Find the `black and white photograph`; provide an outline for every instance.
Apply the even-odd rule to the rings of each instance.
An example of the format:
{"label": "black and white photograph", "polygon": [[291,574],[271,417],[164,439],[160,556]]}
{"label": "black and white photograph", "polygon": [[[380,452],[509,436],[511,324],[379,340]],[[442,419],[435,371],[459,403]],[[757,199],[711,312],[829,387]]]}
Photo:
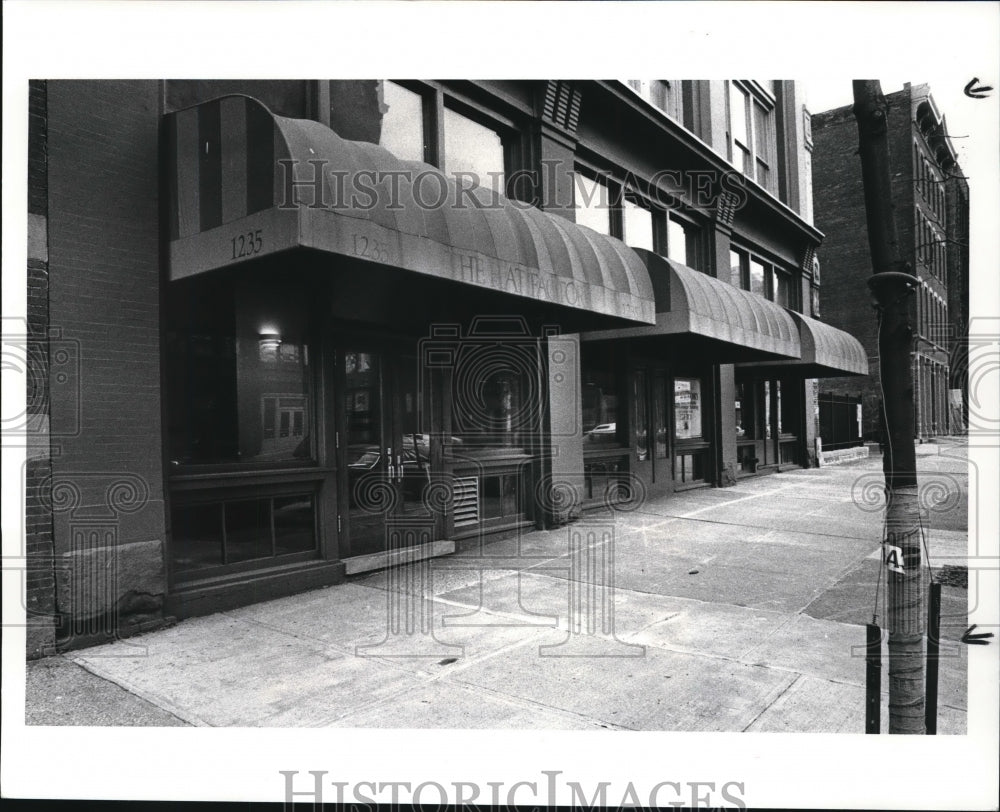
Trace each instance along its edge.
{"label": "black and white photograph", "polygon": [[445,807],[995,809],[1000,749],[998,455],[1000,447],[1000,210],[1000,6],[983,3],[609,3],[377,2],[43,3],[5,2],[3,321],[3,779],[5,799],[221,801]]}

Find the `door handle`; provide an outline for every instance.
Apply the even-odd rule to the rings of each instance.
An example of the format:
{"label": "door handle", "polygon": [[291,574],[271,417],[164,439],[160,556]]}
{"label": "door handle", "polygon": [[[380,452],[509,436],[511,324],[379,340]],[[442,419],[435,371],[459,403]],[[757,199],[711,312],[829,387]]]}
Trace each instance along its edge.
{"label": "door handle", "polygon": [[396,459],[397,483],[402,483],[403,479],[403,464],[401,456],[397,454]]}
{"label": "door handle", "polygon": [[387,467],[388,478],[390,483],[395,482],[395,469],[393,462],[392,448],[387,446],[386,453],[386,458],[388,462]]}

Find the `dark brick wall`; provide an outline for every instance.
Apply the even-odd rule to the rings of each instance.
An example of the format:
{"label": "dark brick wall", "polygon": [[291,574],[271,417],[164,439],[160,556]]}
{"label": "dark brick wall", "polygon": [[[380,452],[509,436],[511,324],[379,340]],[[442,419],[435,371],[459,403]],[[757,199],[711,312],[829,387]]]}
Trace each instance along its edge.
{"label": "dark brick wall", "polygon": [[[49,81],[48,98],[50,323],[79,354],[78,369],[71,370],[67,394],[51,401],[54,487],[66,486],[67,502],[54,512],[55,554],[71,558],[83,547],[119,546],[116,562],[119,593],[128,589],[129,559],[141,548],[146,562],[150,546],[162,543],[165,533],[162,470],[159,298],[160,294],[159,189],[159,130],[161,85],[154,81]],[[59,591],[59,611],[79,612],[69,591]],[[132,482],[134,502],[120,502],[126,495],[114,482]],[[164,584],[150,590],[147,571],[142,593],[163,592]],[[87,522],[97,522],[100,531],[87,532]]]}
{"label": "dark brick wall", "polygon": [[29,84],[29,126],[28,149],[28,213],[46,215],[48,193],[46,172],[47,142],[46,111],[46,81],[32,80]]}
{"label": "dark brick wall", "polygon": [[953,358],[957,357],[949,384],[950,388],[960,388],[967,391],[967,364],[961,361],[961,341],[968,338],[969,320],[969,237],[968,220],[969,192],[967,182],[961,178],[962,170],[957,166],[952,170],[954,176],[946,183],[947,236],[949,241],[947,251],[948,313],[952,344],[951,349]]}
{"label": "dark brick wall", "polygon": [[27,264],[27,291],[28,373],[26,377],[26,410],[29,438],[23,485],[25,505],[25,554],[27,561],[24,602],[27,613],[26,648],[28,657],[37,657],[51,650],[55,642],[54,627],[55,583],[53,565],[53,536],[49,480],[51,469],[48,429],[49,403],[48,375],[49,277],[46,236],[47,194],[47,90],[45,81],[33,80],[29,84],[28,181],[28,213],[32,221]]}
{"label": "dark brick wall", "polygon": [[[857,154],[858,141],[857,124],[850,106],[812,115],[814,209],[816,226],[826,235],[818,254],[821,261],[820,311],[822,320],[856,337],[867,350],[870,372],[867,377],[833,378],[820,379],[820,392],[847,395],[861,395],[863,402],[863,433],[866,439],[876,439],[880,424],[880,405],[877,322],[867,284],[873,270],[868,245],[860,158]],[[889,145],[897,234],[903,256],[913,263],[914,231],[914,196],[912,166],[912,131],[908,89],[886,96],[889,106]],[[916,297],[910,301],[913,321],[916,325]]]}

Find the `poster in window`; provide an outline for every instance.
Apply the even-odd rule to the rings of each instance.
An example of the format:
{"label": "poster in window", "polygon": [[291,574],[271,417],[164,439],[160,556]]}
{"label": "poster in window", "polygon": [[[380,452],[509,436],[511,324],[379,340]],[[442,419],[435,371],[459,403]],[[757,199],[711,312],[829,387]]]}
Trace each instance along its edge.
{"label": "poster in window", "polygon": [[675,438],[680,439],[690,439],[702,437],[702,412],[701,383],[700,379],[678,378],[675,382],[674,407],[675,419]]}

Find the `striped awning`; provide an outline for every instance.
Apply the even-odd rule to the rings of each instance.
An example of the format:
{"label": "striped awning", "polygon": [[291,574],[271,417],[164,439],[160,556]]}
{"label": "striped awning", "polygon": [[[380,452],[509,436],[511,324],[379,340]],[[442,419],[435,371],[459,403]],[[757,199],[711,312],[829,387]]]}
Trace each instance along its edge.
{"label": "striped awning", "polygon": [[793,311],[788,311],[794,320],[799,331],[801,350],[800,359],[794,360],[739,364],[740,369],[746,368],[756,374],[792,375],[804,378],[855,376],[867,375],[869,371],[866,351],[862,344],[852,335],[812,318]]}
{"label": "striped awning", "polygon": [[170,279],[177,280],[301,246],[526,298],[534,302],[588,311],[646,324],[655,322],[653,290],[644,264],[624,243],[526,205],[514,203],[490,189],[461,187],[431,165],[401,161],[380,146],[346,140],[318,122],[276,116],[253,98],[233,94],[171,114],[167,126],[171,194]]}
{"label": "striped awning", "polygon": [[677,262],[641,249],[634,249],[648,269],[655,295],[656,309],[656,325],[589,332],[581,336],[582,340],[635,339],[654,340],[668,336],[672,345],[682,344],[705,347],[706,360],[716,363],[729,363],[744,360],[798,359],[800,355],[799,331],[788,311],[768,300]]}

